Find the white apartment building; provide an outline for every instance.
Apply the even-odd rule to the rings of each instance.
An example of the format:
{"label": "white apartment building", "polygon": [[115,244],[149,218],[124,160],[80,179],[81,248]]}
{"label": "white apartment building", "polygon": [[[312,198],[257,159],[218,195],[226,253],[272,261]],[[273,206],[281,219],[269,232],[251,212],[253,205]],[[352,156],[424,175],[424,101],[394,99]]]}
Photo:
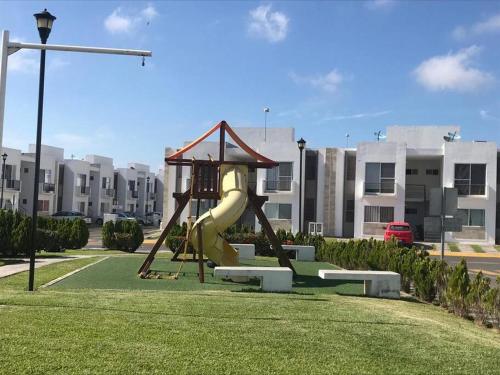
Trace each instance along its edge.
{"label": "white apartment building", "polygon": [[21,161],[21,151],[15,149],[5,147],[1,149],[0,155],[6,154],[7,156],[5,160],[5,166],[3,166],[3,159],[0,159],[0,175],[3,174],[1,183],[3,184],[3,195],[2,208],[11,209],[15,210],[19,208],[20,195],[21,183],[20,179]]}
{"label": "white apartment building", "polygon": [[[264,205],[264,211],[274,229],[281,228],[298,231],[299,221],[298,199],[299,195],[299,154],[293,128],[275,128],[267,129],[267,133],[263,128],[233,128],[240,138],[257,152],[273,160],[281,162],[279,166],[271,169],[264,169],[250,170],[248,179],[250,188],[260,195],[268,196],[268,200]],[[164,220],[172,216],[176,207],[171,192],[183,192],[189,189],[191,179],[189,166],[171,166],[165,165],[164,199],[163,204]],[[218,142],[204,141],[182,156],[186,159],[208,159],[208,155],[218,158],[219,146]],[[248,226],[256,230],[260,230],[260,226],[252,210],[247,209],[237,224]],[[217,203],[206,200],[201,200],[200,215]],[[226,142],[226,151],[236,147],[227,135]],[[186,209],[181,216],[180,221],[186,221],[189,214]],[[192,215],[196,215],[196,201],[192,206]],[[166,148],[166,155],[172,154],[173,149]]]}
{"label": "white apartment building", "polygon": [[[51,215],[58,211],[78,211],[92,218],[96,222],[103,218],[104,213],[127,211],[135,212],[139,216],[143,216],[147,212],[163,212],[163,170],[157,175],[151,172],[148,164],[130,163],[127,168],[120,168],[115,170],[112,158],[96,155],[88,155],[82,160],[64,158],[64,149],[42,144],[41,150],[39,185],[38,212],[41,216]],[[33,188],[35,164],[35,145],[29,145],[28,152],[5,147],[0,150],[7,155],[4,175],[0,182],[4,184],[2,208],[17,210],[30,215],[33,208]],[[2,161],[0,158],[0,169]]]}
{"label": "white apartment building", "polygon": [[[40,215],[50,215],[57,211],[58,197],[62,195],[62,187],[59,183],[59,176],[60,166],[64,159],[64,149],[45,145],[41,145],[40,169],[39,184],[38,211]],[[31,144],[27,153],[23,153],[21,157],[21,194],[20,207],[21,211],[31,214],[33,206],[33,187],[35,164],[35,145]]]}
{"label": "white apartment building", "polygon": [[[326,236],[367,238],[371,237],[382,238],[387,221],[406,221],[413,225],[417,240],[438,240],[428,224],[430,197],[431,188],[456,187],[459,193],[457,215],[462,218],[463,232],[446,233],[446,241],[453,242],[492,244],[499,240],[500,227],[497,213],[500,209],[499,177],[497,173],[499,154],[495,142],[455,140],[449,143],[442,138],[449,133],[461,132],[458,126],[389,126],[385,141],[361,142],[355,148],[336,148],[308,149],[304,151],[303,188],[303,230],[307,231],[309,222],[323,222],[323,232]],[[283,228],[298,231],[299,152],[293,128],[268,129],[265,137],[263,128],[234,128],[235,132],[256,151],[280,163],[279,167],[268,170],[263,169],[249,173],[250,186],[260,195],[266,195],[270,198],[263,208],[274,228]],[[171,192],[185,192],[190,186],[190,167],[169,166],[165,165],[164,211],[166,220],[173,214],[176,207]],[[182,156],[187,159],[193,157],[206,159],[208,154],[218,157],[218,142],[203,142]],[[246,212],[240,222],[259,230],[259,226],[252,212]],[[201,214],[216,202],[202,202]],[[179,221],[186,221],[188,213],[186,209]],[[229,139],[225,148],[234,147]],[[167,147],[166,156],[174,151]]]}

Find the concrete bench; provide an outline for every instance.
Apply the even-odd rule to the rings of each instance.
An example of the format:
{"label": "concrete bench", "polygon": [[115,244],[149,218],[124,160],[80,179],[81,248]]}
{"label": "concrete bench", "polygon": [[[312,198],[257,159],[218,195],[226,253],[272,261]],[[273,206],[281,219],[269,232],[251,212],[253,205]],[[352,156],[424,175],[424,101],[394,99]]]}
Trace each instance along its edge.
{"label": "concrete bench", "polygon": [[291,250],[296,252],[296,260],[301,261],[314,261],[315,259],[315,248],[314,246],[306,245],[282,245],[283,249],[286,250]]}
{"label": "concrete bench", "polygon": [[364,281],[364,293],[369,296],[396,299],[400,299],[400,274],[388,271],[375,271],[353,270],[319,270],[318,275],[321,279],[336,280],[360,280]]}
{"label": "concrete bench", "polygon": [[255,245],[253,244],[229,244],[238,251],[240,260],[244,259],[249,260],[254,260],[255,258]]}
{"label": "concrete bench", "polygon": [[293,273],[291,269],[286,267],[243,267],[214,267],[214,277],[225,278],[238,277],[259,278],[261,281],[261,289],[264,291],[279,292],[288,292],[292,290],[292,283]]}

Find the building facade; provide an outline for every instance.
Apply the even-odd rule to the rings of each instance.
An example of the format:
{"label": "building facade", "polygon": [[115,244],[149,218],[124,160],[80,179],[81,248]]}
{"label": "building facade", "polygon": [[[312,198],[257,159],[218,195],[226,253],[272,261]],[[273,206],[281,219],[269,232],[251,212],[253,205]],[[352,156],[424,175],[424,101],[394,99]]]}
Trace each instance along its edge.
{"label": "building facade", "polygon": [[[458,134],[461,129],[456,126],[389,126],[385,140],[359,143],[356,148],[338,148],[306,149],[303,156],[302,198],[303,231],[307,231],[319,222],[325,236],[367,238],[381,238],[389,221],[406,221],[412,225],[417,241],[437,241],[439,235],[432,226],[431,203],[431,191],[436,188],[453,187],[458,189],[458,209],[456,216],[460,217],[463,224],[461,232],[446,232],[446,240],[452,242],[492,244],[499,240],[499,219],[500,201],[498,168],[499,152],[494,142],[453,140],[447,142],[443,137],[450,133]],[[275,229],[281,228],[297,232],[299,228],[299,153],[293,128],[273,128],[266,131],[262,128],[235,128],[236,133],[256,151],[280,163],[278,167],[271,169],[260,169],[249,172],[249,186],[260,195],[268,196],[264,211]],[[176,207],[171,192],[184,192],[190,188],[190,166],[165,166],[164,181],[164,210],[166,219],[172,215]],[[208,155],[218,156],[218,142],[203,142],[182,157],[188,158],[206,159]],[[257,230],[261,229],[252,211],[247,211],[238,222]],[[217,202],[201,202],[200,214],[214,206]],[[189,214],[185,209],[179,221],[186,221]],[[226,150],[236,147],[229,140],[226,144]],[[166,156],[172,153],[174,149],[166,148]],[[196,215],[196,210],[192,209],[191,215]]]}

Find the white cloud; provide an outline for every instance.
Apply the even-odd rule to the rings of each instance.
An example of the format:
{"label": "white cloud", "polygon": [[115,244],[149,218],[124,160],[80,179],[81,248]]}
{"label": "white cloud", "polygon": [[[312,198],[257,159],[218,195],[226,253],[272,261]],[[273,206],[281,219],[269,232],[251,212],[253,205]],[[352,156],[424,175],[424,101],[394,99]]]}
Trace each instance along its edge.
{"label": "white cloud", "polygon": [[138,12],[134,13],[125,13],[120,7],[116,9],[105,19],[104,24],[105,28],[112,34],[126,34],[131,32],[136,29],[140,25],[145,23],[148,24],[153,19],[159,15],[153,5],[150,4]]}
{"label": "white cloud", "polygon": [[293,81],[298,84],[307,84],[313,87],[322,89],[324,91],[332,93],[337,91],[338,87],[342,82],[344,77],[335,69],[324,75],[308,76],[300,76],[293,72],[289,74]]}
{"label": "white cloud", "polygon": [[392,112],[393,111],[387,110],[383,110],[385,111],[371,112],[360,113],[349,115],[343,115],[327,116],[322,119],[321,122],[329,121],[350,120],[354,119],[373,118],[383,116],[388,114]]}
{"label": "white cloud", "polygon": [[248,25],[248,32],[255,37],[263,38],[272,43],[276,43],[285,39],[287,35],[288,31],[289,18],[284,13],[277,11],[271,11],[271,5],[262,5],[250,11],[250,21]]}
{"label": "white cloud", "polygon": [[453,30],[452,34],[455,39],[460,40],[467,39],[465,38],[491,33],[500,33],[500,13],[492,16],[483,21],[474,24],[468,27],[464,26],[458,26]]}
{"label": "white cloud", "polygon": [[480,117],[484,120],[489,120],[500,121],[500,118],[492,115],[489,112],[489,111],[483,109],[479,111],[479,113]]}
{"label": "white cloud", "polygon": [[368,9],[374,9],[372,10],[381,9],[386,9],[390,8],[396,4],[396,1],[392,0],[370,0],[372,1],[367,1],[365,4]]}
{"label": "white cloud", "polygon": [[470,92],[476,91],[486,86],[495,79],[490,73],[482,71],[471,66],[474,58],[482,49],[474,45],[468,48],[463,49],[454,54],[441,55],[432,57],[422,62],[413,72],[417,82],[430,91],[447,91]]}

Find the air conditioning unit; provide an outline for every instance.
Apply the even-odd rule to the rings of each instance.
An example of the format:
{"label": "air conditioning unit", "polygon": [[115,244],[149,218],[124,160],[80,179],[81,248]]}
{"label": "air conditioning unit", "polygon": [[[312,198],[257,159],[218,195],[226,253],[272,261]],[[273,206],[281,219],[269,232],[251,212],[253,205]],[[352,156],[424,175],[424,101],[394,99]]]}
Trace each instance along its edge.
{"label": "air conditioning unit", "polygon": [[312,235],[319,235],[323,236],[323,223],[321,222],[309,222],[309,228],[308,233]]}

